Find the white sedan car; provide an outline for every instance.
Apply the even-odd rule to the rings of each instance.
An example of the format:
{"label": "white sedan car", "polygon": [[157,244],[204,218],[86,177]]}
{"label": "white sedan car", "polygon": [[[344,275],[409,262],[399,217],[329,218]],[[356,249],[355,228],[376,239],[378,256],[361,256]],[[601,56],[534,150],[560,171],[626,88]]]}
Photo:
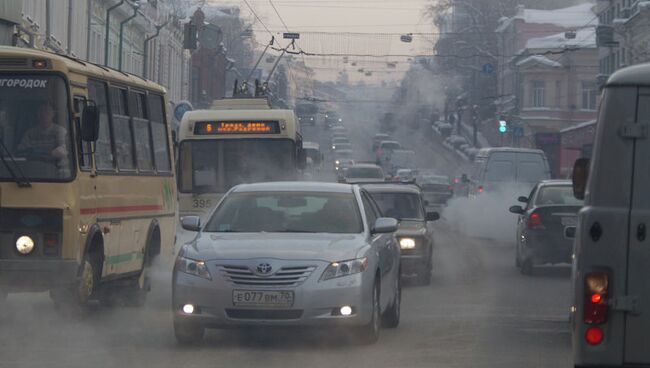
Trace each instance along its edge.
{"label": "white sedan car", "polygon": [[399,324],[401,295],[400,274],[400,249],[393,233],[398,228],[397,219],[381,217],[380,211],[367,192],[356,185],[300,182],[275,182],[239,185],[228,191],[203,227],[197,217],[184,217],[181,222],[185,229],[199,232],[194,240],[184,245],[180,251],[173,272],[173,307],[175,336],[181,344],[201,340],[205,329],[252,325],[277,326],[341,326],[349,328],[364,342],[377,341],[381,325],[394,328]]}

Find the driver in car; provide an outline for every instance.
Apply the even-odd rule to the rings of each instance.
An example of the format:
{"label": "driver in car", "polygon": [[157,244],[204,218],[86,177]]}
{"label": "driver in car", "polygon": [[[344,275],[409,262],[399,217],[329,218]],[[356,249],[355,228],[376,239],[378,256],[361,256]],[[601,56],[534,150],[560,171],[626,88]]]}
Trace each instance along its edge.
{"label": "driver in car", "polygon": [[24,134],[17,150],[26,152],[28,156],[45,161],[56,162],[58,167],[60,163],[64,163],[67,156],[67,145],[66,141],[67,133],[66,128],[54,123],[55,111],[49,103],[44,103],[38,109],[37,115],[38,121],[37,125],[32,127]]}

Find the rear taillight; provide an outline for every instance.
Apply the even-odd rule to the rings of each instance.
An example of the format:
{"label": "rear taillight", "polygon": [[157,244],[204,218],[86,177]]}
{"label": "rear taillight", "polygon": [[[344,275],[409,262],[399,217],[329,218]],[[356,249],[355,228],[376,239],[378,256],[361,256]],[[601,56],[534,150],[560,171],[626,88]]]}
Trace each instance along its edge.
{"label": "rear taillight", "polygon": [[527,223],[527,227],[530,229],[543,229],[544,227],[540,214],[536,212],[533,212],[529,217]]}
{"label": "rear taillight", "polygon": [[585,339],[589,345],[596,345],[600,344],[603,340],[604,336],[604,334],[601,328],[597,326],[591,326],[586,330],[585,335]]}
{"label": "rear taillight", "polygon": [[585,287],[584,304],[583,321],[588,324],[601,324],[607,322],[608,304],[608,274],[603,272],[593,272],[595,273],[590,273],[585,276]]}
{"label": "rear taillight", "polygon": [[484,188],[483,186],[479,186],[477,189],[478,193],[482,193],[484,192]]}

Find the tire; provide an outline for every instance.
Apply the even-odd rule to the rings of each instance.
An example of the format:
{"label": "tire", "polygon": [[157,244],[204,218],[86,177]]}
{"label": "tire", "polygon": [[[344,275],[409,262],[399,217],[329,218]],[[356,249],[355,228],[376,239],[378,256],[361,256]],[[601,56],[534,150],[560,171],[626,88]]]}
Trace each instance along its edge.
{"label": "tire", "polygon": [[534,270],[534,266],[532,260],[529,258],[527,258],[522,261],[520,270],[523,275],[527,275],[528,276],[532,275]]}
{"label": "tire", "polygon": [[176,339],[179,344],[184,345],[195,344],[203,340],[205,332],[205,328],[198,325],[180,321],[175,319],[173,324],[174,332]]}
{"label": "tire", "polygon": [[427,286],[431,284],[432,264],[432,256],[430,251],[427,262],[427,263],[418,270],[417,275],[417,284],[421,286]]}
{"label": "tire", "polygon": [[520,268],[521,266],[521,261],[519,248],[519,244],[517,242],[516,246],[515,257],[515,264],[516,268]]}
{"label": "tire", "polygon": [[373,309],[372,310],[372,316],[371,321],[367,324],[358,328],[356,335],[359,342],[363,344],[373,344],[377,342],[379,337],[380,330],[381,324],[381,315],[379,295],[379,283],[375,282],[373,289],[372,300]]}
{"label": "tire", "polygon": [[[395,299],[390,307],[383,313],[382,318],[382,326],[388,328],[394,328],[398,327],[400,321],[401,311],[401,276],[399,276],[397,278],[396,294]],[[401,275],[401,270],[399,274]]]}
{"label": "tire", "polygon": [[100,299],[101,256],[97,253],[92,252],[85,255],[80,267],[78,280],[73,286],[50,290],[50,296],[56,307],[64,311],[70,312],[72,314],[89,312],[93,307],[92,302]]}

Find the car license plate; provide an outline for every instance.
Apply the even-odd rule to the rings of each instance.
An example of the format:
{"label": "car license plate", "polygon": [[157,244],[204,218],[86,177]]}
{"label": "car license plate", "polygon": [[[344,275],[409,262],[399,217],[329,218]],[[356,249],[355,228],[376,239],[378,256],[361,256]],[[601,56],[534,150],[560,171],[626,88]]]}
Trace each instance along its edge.
{"label": "car license plate", "polygon": [[573,216],[569,216],[571,217],[563,217],[561,218],[561,222],[563,226],[576,226],[577,224],[577,217]]}
{"label": "car license plate", "polygon": [[233,306],[240,306],[265,307],[289,307],[293,306],[294,300],[294,295],[293,291],[272,291],[250,290],[233,290]]}

